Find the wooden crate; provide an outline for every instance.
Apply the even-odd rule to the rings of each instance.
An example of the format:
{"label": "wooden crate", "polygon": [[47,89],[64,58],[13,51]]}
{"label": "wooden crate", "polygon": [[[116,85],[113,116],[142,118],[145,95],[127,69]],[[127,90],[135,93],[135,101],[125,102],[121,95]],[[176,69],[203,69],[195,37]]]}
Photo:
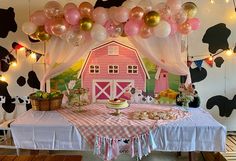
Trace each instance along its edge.
{"label": "wooden crate", "polygon": [[222,153],[216,152],[218,153],[212,152],[203,152],[203,155],[205,159],[205,161],[236,161],[236,134],[231,134],[227,136],[226,143],[226,152],[220,152]]}

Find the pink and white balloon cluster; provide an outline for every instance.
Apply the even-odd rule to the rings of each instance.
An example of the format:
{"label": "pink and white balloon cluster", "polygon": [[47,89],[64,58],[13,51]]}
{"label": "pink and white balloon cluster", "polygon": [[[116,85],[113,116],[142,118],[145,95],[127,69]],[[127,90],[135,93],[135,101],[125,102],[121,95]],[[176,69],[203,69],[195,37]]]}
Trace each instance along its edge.
{"label": "pink and white balloon cluster", "polygon": [[30,21],[23,24],[22,29],[24,33],[28,34],[31,38],[43,41],[49,40],[53,36],[58,36],[77,46],[83,43],[88,36],[97,41],[103,41],[107,39],[107,37],[132,36],[139,35],[143,38],[147,38],[153,35],[158,37],[165,38],[178,32],[182,34],[188,34],[193,30],[197,30],[200,26],[200,20],[194,17],[197,12],[197,6],[192,2],[187,2],[181,5],[181,0],[169,0],[159,3],[155,6],[142,7],[134,5],[134,0],[126,0],[121,7],[112,7],[108,9],[102,7],[98,7],[94,9],[93,5],[88,2],[83,2],[78,5],[71,3],[67,3],[64,7],[56,1],[50,1],[46,3],[43,10],[36,11],[30,15]]}

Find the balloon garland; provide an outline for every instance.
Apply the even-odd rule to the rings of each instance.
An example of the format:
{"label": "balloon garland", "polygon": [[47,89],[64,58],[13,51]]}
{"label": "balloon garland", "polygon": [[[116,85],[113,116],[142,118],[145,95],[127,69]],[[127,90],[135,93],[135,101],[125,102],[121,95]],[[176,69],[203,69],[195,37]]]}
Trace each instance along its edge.
{"label": "balloon garland", "polygon": [[158,3],[157,5],[144,8],[140,6],[134,6],[134,2],[130,0],[126,0],[120,7],[112,7],[108,9],[101,7],[94,8],[93,5],[88,2],[83,2],[78,5],[71,3],[67,3],[64,7],[56,1],[50,1],[46,3],[43,10],[37,10],[30,15],[30,21],[23,23],[22,28],[23,32],[31,38],[35,40],[45,41],[49,40],[52,36],[57,36],[76,46],[80,45],[84,42],[88,35],[93,39],[97,41],[103,41],[107,39],[107,37],[132,36],[138,35],[145,39],[154,36],[164,38],[174,34],[178,32],[184,35],[188,34],[192,31],[200,28],[200,21],[198,18],[194,18],[197,12],[197,6],[192,2],[187,2],[181,5],[181,0],[168,0],[165,2]]}

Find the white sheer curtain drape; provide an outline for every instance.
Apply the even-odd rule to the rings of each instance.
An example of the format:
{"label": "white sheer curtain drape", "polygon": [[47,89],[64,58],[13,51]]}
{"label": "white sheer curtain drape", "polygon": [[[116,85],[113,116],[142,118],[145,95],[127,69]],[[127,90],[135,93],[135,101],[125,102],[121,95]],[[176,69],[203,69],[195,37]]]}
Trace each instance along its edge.
{"label": "white sheer curtain drape", "polygon": [[[186,52],[181,52],[181,35],[176,34],[165,38],[159,38],[153,36],[147,39],[144,39],[138,36],[128,37],[131,42],[142,55],[148,58],[155,64],[161,68],[171,73],[178,75],[187,75],[186,83],[190,83],[191,81],[189,70],[186,63],[187,57]],[[46,56],[48,66],[44,75],[41,81],[41,90],[44,90],[45,81],[61,73],[72,65],[81,58],[84,54],[88,54],[90,50],[99,44],[89,38],[86,41],[86,42],[79,46],[73,46],[65,41],[61,39],[56,37],[52,37],[49,42],[47,46],[47,58]]]}
{"label": "white sheer curtain drape", "polygon": [[153,36],[147,39],[144,39],[139,36],[129,37],[129,39],[140,52],[142,55],[148,58],[155,64],[161,68],[173,74],[180,75],[187,75],[187,79],[186,83],[190,83],[191,81],[189,70],[186,63],[187,59],[187,53],[185,52],[181,52],[181,35],[177,34],[164,38],[160,38]]}
{"label": "white sheer curtain drape", "polygon": [[46,62],[48,67],[47,68],[45,72],[41,81],[41,90],[44,90],[45,82],[49,79],[61,73],[67,69],[77,61],[85,54],[89,54],[88,53],[96,44],[96,42],[90,39],[87,39],[86,42],[79,46],[74,46],[61,39],[57,37],[52,37],[49,42],[47,46],[47,53]]}

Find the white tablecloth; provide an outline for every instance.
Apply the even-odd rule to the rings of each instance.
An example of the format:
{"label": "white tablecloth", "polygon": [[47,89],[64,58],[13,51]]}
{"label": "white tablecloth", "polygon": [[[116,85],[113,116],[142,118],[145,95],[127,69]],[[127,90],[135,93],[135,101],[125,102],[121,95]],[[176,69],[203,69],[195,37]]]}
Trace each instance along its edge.
{"label": "white tablecloth", "polygon": [[[21,116],[16,119],[11,125],[12,133],[15,144],[18,148],[26,149],[53,150],[91,150],[85,140],[74,126],[74,125],[66,120],[56,111],[50,111],[46,112],[29,110]],[[200,108],[192,108],[188,110],[191,114],[190,117],[164,125],[160,126],[156,129],[154,133],[154,137],[157,147],[157,151],[225,151],[226,130],[224,126],[219,123],[207,112]]]}
{"label": "white tablecloth", "polygon": [[37,111],[29,110],[22,115],[17,118],[11,125],[11,129],[14,142],[17,148],[26,149],[50,150],[83,150],[81,149],[87,150],[87,145],[83,138],[75,127],[61,116],[57,111]]}

